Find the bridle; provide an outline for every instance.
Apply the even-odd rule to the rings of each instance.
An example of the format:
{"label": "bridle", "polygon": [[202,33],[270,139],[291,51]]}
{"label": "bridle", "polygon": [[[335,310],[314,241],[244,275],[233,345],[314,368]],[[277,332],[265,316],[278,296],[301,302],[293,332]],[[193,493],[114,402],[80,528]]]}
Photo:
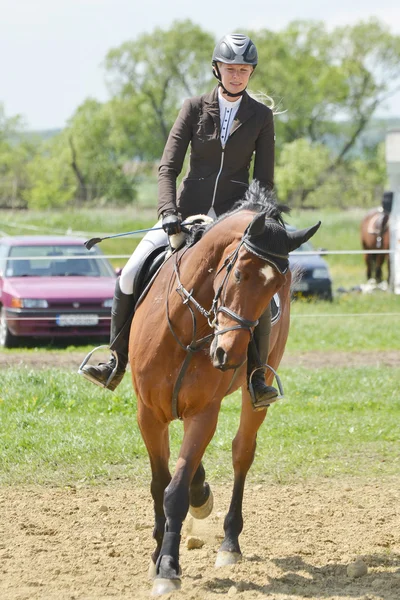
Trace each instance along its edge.
{"label": "bridle", "polygon": [[[225,260],[214,276],[216,277],[225,269],[224,275],[214,295],[210,310],[205,309],[193,296],[193,289],[189,292],[181,282],[179,270],[179,264],[189,247],[186,248],[180,256],[176,255],[173,274],[170,281],[166,304],[166,317],[171,332],[177,342],[187,353],[174,386],[172,398],[172,412],[173,418],[179,418],[177,406],[179,391],[185,374],[194,353],[202,349],[216,336],[222,335],[228,332],[243,329],[248,331],[252,340],[254,330],[259,320],[250,320],[238,314],[221,302],[222,295],[237,260],[241,249],[247,237],[243,236],[237,247]],[[172,284],[175,279],[178,284],[175,291],[181,296],[183,302],[188,308],[191,314],[192,322],[192,338],[189,344],[184,344],[179,338],[173,328],[169,315],[169,297],[172,290]],[[196,339],[197,329],[197,322],[195,310],[204,316],[213,332],[199,339]],[[225,313],[238,324],[218,330],[218,313]]]}
{"label": "bridle", "polygon": [[[174,265],[174,272],[177,283],[176,292],[182,297],[183,304],[187,305],[191,313],[193,326],[193,332],[192,339],[189,345],[183,344],[177,336],[172,326],[169,316],[168,293],[167,300],[167,318],[170,329],[175,338],[182,348],[189,352],[193,352],[201,349],[212,338],[234,330],[247,329],[252,337],[254,329],[258,323],[258,320],[251,320],[242,316],[223,304],[221,300],[223,292],[238,258],[239,253],[245,241],[244,236],[236,248],[230,255],[225,258],[224,262],[215,274],[215,278],[225,269],[225,273],[214,295],[210,310],[206,310],[193,296],[193,289],[189,292],[181,282],[179,270],[179,263],[187,249],[186,249],[179,259],[177,256]],[[196,341],[197,320],[194,309],[195,309],[206,318],[209,326],[214,332]],[[233,320],[238,324],[218,330],[218,313],[223,313]]]}

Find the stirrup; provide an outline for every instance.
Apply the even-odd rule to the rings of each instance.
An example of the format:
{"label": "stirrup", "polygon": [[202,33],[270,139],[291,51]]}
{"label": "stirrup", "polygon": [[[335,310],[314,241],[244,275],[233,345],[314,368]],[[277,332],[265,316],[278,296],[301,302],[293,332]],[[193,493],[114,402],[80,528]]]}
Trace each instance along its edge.
{"label": "stirrup", "polygon": [[[89,352],[81,364],[78,370],[78,374],[82,376],[93,383],[103,388],[107,388],[109,384],[112,380],[117,372],[118,366],[118,357],[117,352],[112,349],[107,345],[102,345],[95,348]],[[116,363],[110,375],[107,380],[104,384],[89,376],[86,372],[81,369],[86,365],[93,354],[99,350],[107,349],[106,348],[110,351],[115,359]]]}
{"label": "stirrup", "polygon": [[[273,403],[279,400],[284,398],[284,392],[282,384],[279,376],[275,370],[269,365],[265,364],[255,368],[248,377],[248,387],[251,398],[254,411],[258,411],[263,410],[269,407]],[[279,391],[279,395],[269,400],[267,404],[261,406],[257,406],[257,402],[255,396],[252,381],[253,376],[255,372],[261,369],[265,369],[266,368],[270,369],[274,374],[278,387]]]}

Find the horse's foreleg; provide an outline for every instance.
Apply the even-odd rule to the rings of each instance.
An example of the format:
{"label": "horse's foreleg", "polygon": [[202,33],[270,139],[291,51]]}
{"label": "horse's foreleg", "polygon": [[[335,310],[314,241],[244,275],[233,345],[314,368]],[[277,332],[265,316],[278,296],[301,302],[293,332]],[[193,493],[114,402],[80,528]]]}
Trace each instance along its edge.
{"label": "horse's foreleg", "polygon": [[239,428],[232,444],[232,456],[234,472],[234,483],[230,506],[224,521],[224,528],[225,536],[217,555],[215,566],[218,567],[235,563],[241,560],[241,551],[239,543],[239,536],[243,528],[243,522],[242,509],[244,489],[247,474],[253,462],[255,453],[257,432],[266,416],[267,411],[253,412],[251,401],[247,389],[242,388],[242,410]]}
{"label": "horse's foreleg", "polygon": [[152,474],[151,487],[151,493],[153,498],[155,523],[153,533],[153,537],[157,544],[152,556],[152,562],[150,566],[149,573],[150,577],[155,577],[155,565],[161,549],[165,528],[166,519],[163,506],[164,492],[171,480],[171,476],[168,465],[170,452],[169,450],[168,423],[161,423],[156,420],[149,409],[139,403],[138,416],[138,421],[142,436],[146,446],[149,456]]}
{"label": "horse's foreleg", "polygon": [[190,485],[196,473],[198,484],[203,476],[199,467],[203,454],[215,431],[219,406],[210,405],[209,409],[200,415],[190,418],[184,418],[184,434],[180,452],[177,462],[175,472],[164,494],[164,511],[166,518],[166,525],[161,549],[156,568],[156,577],[153,588],[153,595],[159,595],[180,588],[179,548],[182,525],[189,509]]}

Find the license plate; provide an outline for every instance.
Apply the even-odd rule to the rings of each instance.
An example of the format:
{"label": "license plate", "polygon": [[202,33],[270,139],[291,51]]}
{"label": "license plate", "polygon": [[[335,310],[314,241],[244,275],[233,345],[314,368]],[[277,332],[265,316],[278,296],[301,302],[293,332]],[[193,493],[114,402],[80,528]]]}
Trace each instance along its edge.
{"label": "license plate", "polygon": [[297,291],[301,292],[304,291],[308,291],[309,287],[309,284],[305,282],[299,282],[294,286],[294,290]]}
{"label": "license plate", "polygon": [[57,325],[62,327],[75,326],[94,326],[98,324],[99,320],[98,315],[94,314],[84,314],[80,315],[57,315],[56,320]]}

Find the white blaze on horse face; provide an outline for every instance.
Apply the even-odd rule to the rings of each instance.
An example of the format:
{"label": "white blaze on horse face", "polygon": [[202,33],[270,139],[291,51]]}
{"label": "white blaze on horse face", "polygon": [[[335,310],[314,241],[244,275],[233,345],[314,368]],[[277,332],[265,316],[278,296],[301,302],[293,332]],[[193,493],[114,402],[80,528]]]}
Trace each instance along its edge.
{"label": "white blaze on horse face", "polygon": [[274,269],[271,265],[267,264],[261,268],[260,271],[260,275],[264,277],[265,279],[265,285],[269,285],[268,284],[275,276],[275,271]]}

